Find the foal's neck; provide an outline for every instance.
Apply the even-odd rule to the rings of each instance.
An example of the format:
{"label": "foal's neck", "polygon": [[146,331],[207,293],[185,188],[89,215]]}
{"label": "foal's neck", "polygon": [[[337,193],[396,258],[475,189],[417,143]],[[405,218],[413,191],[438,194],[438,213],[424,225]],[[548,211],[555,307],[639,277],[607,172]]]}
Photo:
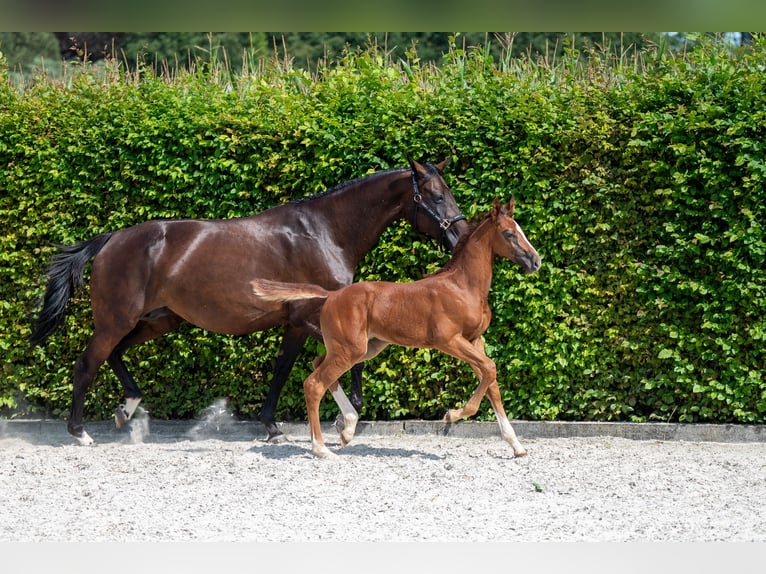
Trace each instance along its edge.
{"label": "foal's neck", "polygon": [[468,288],[473,289],[480,293],[483,297],[487,297],[491,288],[494,253],[492,247],[492,235],[494,227],[489,219],[480,223],[467,239],[465,244],[459,252],[454,255],[452,264],[453,276],[459,277],[460,282],[465,284]]}

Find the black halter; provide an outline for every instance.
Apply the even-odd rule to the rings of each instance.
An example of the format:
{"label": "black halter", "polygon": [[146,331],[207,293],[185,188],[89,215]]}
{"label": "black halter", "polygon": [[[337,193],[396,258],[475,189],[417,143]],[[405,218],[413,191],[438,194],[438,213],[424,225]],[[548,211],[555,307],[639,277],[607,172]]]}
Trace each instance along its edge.
{"label": "black halter", "polygon": [[417,182],[416,174],[413,170],[411,174],[411,180],[414,194],[413,199],[413,204],[412,223],[413,227],[417,232],[417,213],[419,208],[426,212],[431,218],[438,222],[442,231],[443,239],[446,235],[446,231],[454,224],[458,221],[467,219],[461,212],[450,218],[442,218],[427,205],[426,203],[422,202],[422,197]]}

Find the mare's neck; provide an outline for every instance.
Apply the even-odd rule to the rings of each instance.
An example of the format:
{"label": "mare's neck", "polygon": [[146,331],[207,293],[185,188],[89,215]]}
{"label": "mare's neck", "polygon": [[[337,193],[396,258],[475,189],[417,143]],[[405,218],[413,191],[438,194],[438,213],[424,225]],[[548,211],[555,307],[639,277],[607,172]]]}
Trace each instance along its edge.
{"label": "mare's neck", "polygon": [[398,219],[404,216],[407,203],[407,193],[412,194],[408,170],[403,169],[369,175],[315,200],[322,203],[332,227],[332,234],[337,245],[342,246],[351,266],[355,267],[362,259],[378,242],[385,229]]}

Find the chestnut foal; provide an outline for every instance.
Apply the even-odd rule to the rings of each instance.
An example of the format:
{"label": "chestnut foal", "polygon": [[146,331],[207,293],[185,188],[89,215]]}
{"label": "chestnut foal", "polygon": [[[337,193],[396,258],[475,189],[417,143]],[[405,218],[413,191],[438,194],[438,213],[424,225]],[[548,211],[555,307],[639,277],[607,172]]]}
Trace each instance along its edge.
{"label": "chestnut foal", "polygon": [[497,417],[502,438],[510,444],[516,457],[526,456],[526,451],[517,438],[503,408],[494,362],[486,355],[482,336],[490,324],[491,314],[488,302],[494,257],[499,256],[518,264],[525,273],[534,273],[540,268],[541,259],[513,217],[515,202],[513,196],[505,207],[496,198],[493,207],[473,229],[461,238],[450,261],[439,271],[414,282],[404,283],[380,282],[359,282],[331,292],[315,285],[254,279],[251,284],[258,298],[289,306],[290,302],[313,298],[326,298],[321,310],[320,327],[327,353],[314,361],[314,370],[304,382],[304,387],[313,451],[315,456],[333,458],[338,456],[325,446],[320,428],[319,403],[329,389],[341,410],[345,425],[341,433],[341,445],[345,446],[353,438],[358,415],[338,384],[338,378],[356,364],[374,357],[389,344],[418,348],[436,349],[467,362],[481,381],[463,408],[449,410],[443,420],[450,423],[474,415],[486,393]]}

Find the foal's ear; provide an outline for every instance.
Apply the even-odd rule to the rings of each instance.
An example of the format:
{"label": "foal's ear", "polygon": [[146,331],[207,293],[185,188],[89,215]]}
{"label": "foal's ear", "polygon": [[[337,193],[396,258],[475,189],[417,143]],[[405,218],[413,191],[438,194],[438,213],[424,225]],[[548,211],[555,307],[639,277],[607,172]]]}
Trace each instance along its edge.
{"label": "foal's ear", "polygon": [[515,197],[512,195],[507,207],[508,215],[509,217],[513,217],[515,206]]}
{"label": "foal's ear", "polygon": [[497,218],[504,210],[504,208],[501,203],[497,197],[496,196],[493,203],[493,207],[491,211],[491,214],[493,218]]}

